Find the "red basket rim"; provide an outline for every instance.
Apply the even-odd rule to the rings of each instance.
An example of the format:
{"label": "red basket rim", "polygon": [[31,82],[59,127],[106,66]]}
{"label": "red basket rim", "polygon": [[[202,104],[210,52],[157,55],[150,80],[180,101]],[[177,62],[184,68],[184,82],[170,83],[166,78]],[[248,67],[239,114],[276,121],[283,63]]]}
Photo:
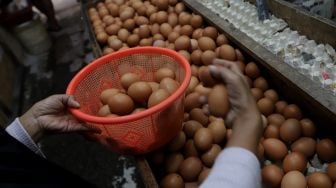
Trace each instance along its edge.
{"label": "red basket rim", "polygon": [[80,109],[70,108],[70,112],[76,117],[81,120],[92,123],[101,124],[109,124],[124,123],[134,121],[153,114],[164,109],[176,101],[176,99],[182,95],[188,86],[191,78],[191,70],[188,62],[185,58],[175,51],[169,49],[157,47],[137,47],[123,50],[106,55],[95,60],[80,71],[76,74],[67,87],[66,94],[73,95],[77,86],[91,71],[97,68],[101,65],[107,63],[112,59],[117,59],[129,55],[141,53],[156,53],[169,56],[169,57],[173,58],[182,66],[185,73],[185,77],[182,83],[178,89],[170,96],[162,102],[150,108],[135,114],[117,117],[100,117],[87,114],[79,110]]}

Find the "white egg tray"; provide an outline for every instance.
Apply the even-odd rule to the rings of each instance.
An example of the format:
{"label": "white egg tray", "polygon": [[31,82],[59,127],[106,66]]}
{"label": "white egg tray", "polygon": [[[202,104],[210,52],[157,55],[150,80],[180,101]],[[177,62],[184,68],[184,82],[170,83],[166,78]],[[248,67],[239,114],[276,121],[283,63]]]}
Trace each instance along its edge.
{"label": "white egg tray", "polygon": [[276,55],[283,59],[283,61],[291,66],[314,81],[321,84],[321,87],[331,90],[336,96],[336,53],[334,48],[328,44],[317,44],[314,40],[310,40],[305,36],[300,34],[296,31],[291,30],[288,25],[284,20],[271,15],[271,19],[263,21],[259,21],[258,17],[257,6],[243,0],[197,0],[202,4],[222,18],[228,21],[235,27]]}

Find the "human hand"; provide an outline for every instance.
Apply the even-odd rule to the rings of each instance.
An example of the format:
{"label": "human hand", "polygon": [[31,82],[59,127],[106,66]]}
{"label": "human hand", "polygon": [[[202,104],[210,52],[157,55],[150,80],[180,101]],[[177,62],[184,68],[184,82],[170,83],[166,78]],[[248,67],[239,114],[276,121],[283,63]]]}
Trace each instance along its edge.
{"label": "human hand", "polygon": [[235,62],[225,60],[215,59],[212,65],[209,66],[210,72],[213,77],[224,82],[226,85],[228,92],[230,107],[229,111],[225,119],[226,124],[233,127],[233,133],[227,145],[228,146],[242,147],[251,151],[256,154],[257,152],[257,147],[262,134],[261,116],[254,99],[251,93],[247,82],[244,76]]}
{"label": "human hand", "polygon": [[20,122],[34,141],[38,141],[42,137],[43,133],[48,132],[63,133],[67,132],[86,131],[90,131],[99,132],[100,130],[94,127],[89,125],[85,125],[76,119],[68,112],[68,108],[79,108],[80,104],[70,95],[53,95],[41,101],[40,101],[35,104],[24,114],[19,118]]}
{"label": "human hand", "polygon": [[259,119],[260,114],[257,107],[256,103],[251,93],[247,82],[244,76],[235,62],[219,59],[215,59],[213,63],[214,65],[209,65],[210,72],[213,77],[224,82],[226,85],[228,92],[229,101],[231,106],[226,118],[226,124],[231,125],[235,123],[236,118],[249,115],[251,118],[256,117]]}

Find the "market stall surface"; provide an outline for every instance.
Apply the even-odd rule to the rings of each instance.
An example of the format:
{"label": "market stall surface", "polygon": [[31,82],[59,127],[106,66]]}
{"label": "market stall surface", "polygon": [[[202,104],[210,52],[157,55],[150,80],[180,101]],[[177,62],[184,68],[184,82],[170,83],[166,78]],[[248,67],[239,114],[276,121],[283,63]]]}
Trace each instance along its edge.
{"label": "market stall surface", "polygon": [[[34,103],[50,95],[60,93],[64,93],[68,83],[78,70],[93,60],[89,39],[81,20],[80,5],[75,1],[55,1],[54,3],[57,14],[62,30],[56,33],[50,33],[53,41],[53,48],[47,61],[40,62],[32,57],[30,65],[39,65],[43,64],[43,66],[31,66],[25,75],[23,109],[26,110]],[[42,149],[49,160],[80,176],[84,179],[100,187],[125,187],[129,188],[136,187],[143,187],[140,176],[135,166],[135,161],[133,157],[127,156],[122,156],[108,150],[99,144],[94,142],[90,142],[78,134],[63,134],[59,135],[52,135],[44,138],[41,143]]]}

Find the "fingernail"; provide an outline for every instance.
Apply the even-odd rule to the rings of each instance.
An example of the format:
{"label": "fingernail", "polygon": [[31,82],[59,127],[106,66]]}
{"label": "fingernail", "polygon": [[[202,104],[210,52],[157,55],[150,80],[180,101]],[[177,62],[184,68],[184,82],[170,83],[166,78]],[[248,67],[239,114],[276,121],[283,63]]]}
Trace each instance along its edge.
{"label": "fingernail", "polygon": [[216,67],[213,65],[209,65],[208,67],[211,72],[212,70],[212,72],[216,70]]}
{"label": "fingernail", "polygon": [[79,108],[80,106],[80,104],[76,101],[74,101],[74,107],[75,107]]}

